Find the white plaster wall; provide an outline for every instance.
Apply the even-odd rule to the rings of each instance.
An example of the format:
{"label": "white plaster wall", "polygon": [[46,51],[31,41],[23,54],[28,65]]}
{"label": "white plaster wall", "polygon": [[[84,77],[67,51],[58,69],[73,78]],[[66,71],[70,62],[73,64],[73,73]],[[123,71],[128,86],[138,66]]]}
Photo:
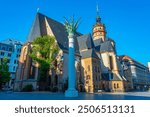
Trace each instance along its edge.
{"label": "white plaster wall", "polygon": [[103,63],[101,64],[102,72],[108,72],[108,68],[110,68],[109,54],[107,53],[102,53],[101,55]]}

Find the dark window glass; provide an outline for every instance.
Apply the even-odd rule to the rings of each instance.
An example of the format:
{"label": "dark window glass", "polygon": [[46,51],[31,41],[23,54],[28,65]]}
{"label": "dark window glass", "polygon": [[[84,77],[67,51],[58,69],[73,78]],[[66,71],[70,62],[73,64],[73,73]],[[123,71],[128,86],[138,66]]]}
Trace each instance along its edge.
{"label": "dark window glass", "polygon": [[111,56],[109,56],[110,64],[110,68],[112,71],[113,67],[113,57]]}
{"label": "dark window glass", "polygon": [[8,63],[10,63],[10,59],[8,59]]}
{"label": "dark window glass", "polygon": [[18,61],[14,60],[14,64],[18,63],[16,62]]}
{"label": "dark window glass", "polygon": [[117,84],[117,88],[119,88],[119,84]]}
{"label": "dark window glass", "polygon": [[1,54],[3,57],[5,53],[3,52],[1,52]]}
{"label": "dark window glass", "polygon": [[12,48],[9,48],[9,51],[12,51]]}
{"label": "dark window glass", "polygon": [[11,53],[8,53],[8,57],[11,57]]}
{"label": "dark window glass", "polygon": [[114,88],[116,89],[116,84],[114,84]]}
{"label": "dark window glass", "polygon": [[6,48],[4,47],[2,47],[2,50],[6,50]]}
{"label": "dark window glass", "polygon": [[15,65],[13,68],[13,71],[15,71]]}

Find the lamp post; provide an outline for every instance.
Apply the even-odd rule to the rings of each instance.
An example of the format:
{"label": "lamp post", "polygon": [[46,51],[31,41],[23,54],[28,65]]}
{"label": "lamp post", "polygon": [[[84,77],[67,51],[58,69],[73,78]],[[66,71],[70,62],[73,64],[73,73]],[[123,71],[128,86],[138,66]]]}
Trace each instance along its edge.
{"label": "lamp post", "polygon": [[68,33],[69,44],[68,48],[69,52],[68,58],[69,56],[68,60],[69,58],[68,65],[68,88],[65,93],[65,96],[68,97],[76,97],[78,96],[78,92],[75,87],[76,83],[76,79],[75,64],[75,59],[74,44],[74,34],[76,31],[79,23],[79,19],[77,22],[74,22],[74,16],[72,19],[68,20],[65,18],[65,26]]}

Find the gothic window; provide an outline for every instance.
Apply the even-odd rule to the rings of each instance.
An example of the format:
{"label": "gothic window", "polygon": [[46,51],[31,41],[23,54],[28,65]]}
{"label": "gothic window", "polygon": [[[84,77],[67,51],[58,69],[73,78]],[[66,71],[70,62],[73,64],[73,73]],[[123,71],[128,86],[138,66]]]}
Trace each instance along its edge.
{"label": "gothic window", "polygon": [[27,47],[25,47],[23,51],[23,60],[25,61],[26,60],[27,52]]}
{"label": "gothic window", "polygon": [[30,71],[30,75],[29,79],[34,79],[36,70],[34,69],[37,69],[33,66],[31,66]]}
{"label": "gothic window", "polygon": [[109,56],[110,66],[111,71],[113,68],[113,57],[111,56]]}

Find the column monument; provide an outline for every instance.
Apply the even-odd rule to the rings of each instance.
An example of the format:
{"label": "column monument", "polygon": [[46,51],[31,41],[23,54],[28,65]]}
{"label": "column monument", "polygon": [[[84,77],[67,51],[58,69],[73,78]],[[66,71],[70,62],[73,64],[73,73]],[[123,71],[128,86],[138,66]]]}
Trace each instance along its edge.
{"label": "column monument", "polygon": [[72,19],[68,20],[65,17],[65,26],[68,33],[69,44],[68,49],[69,52],[68,57],[69,57],[68,60],[68,88],[65,92],[65,97],[77,97],[78,95],[78,91],[76,89],[76,79],[75,64],[75,55],[74,48],[75,50],[74,45],[74,33],[75,33],[77,29],[79,24],[79,20],[75,22],[74,20],[74,16]]}

